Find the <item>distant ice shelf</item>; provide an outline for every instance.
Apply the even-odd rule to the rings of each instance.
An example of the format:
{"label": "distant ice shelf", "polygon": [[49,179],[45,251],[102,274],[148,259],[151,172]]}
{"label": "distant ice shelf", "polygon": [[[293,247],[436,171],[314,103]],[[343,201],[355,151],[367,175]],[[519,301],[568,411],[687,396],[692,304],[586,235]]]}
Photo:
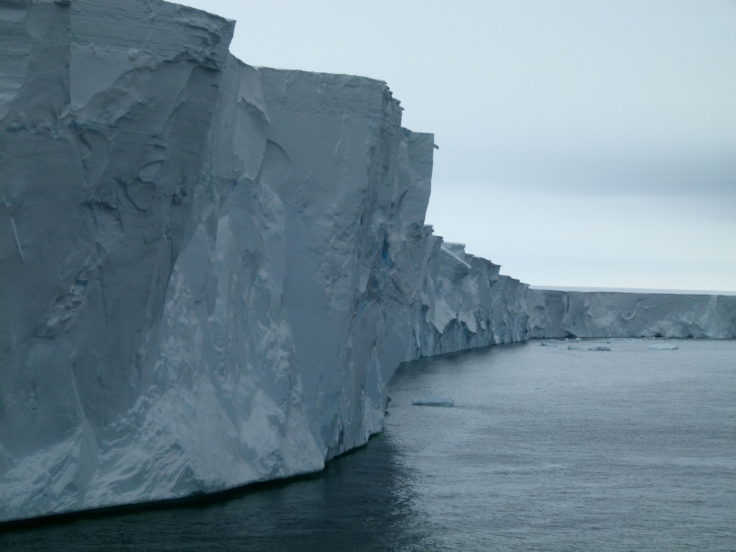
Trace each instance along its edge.
{"label": "distant ice shelf", "polygon": [[566,292],[535,289],[500,273],[498,265],[466,253],[462,244],[446,243],[424,224],[432,173],[433,136],[401,128],[401,108],[384,82],[361,77],[250,67],[228,53],[234,23],[200,11],[156,0],[38,0],[9,3],[0,11],[0,194],[0,521],[180,497],[320,470],[328,459],[360,445],[382,428],[387,384],[398,364],[417,358],[533,338],[582,337],[736,337],[736,297]]}

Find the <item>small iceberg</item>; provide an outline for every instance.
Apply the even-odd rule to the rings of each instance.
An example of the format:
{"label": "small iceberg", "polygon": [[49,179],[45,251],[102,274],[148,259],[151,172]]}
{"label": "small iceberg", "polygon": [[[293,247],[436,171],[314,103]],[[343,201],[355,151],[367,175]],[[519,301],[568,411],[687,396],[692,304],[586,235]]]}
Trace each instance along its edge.
{"label": "small iceberg", "polygon": [[419,406],[446,407],[453,407],[455,402],[451,399],[447,398],[429,397],[431,398],[416,399],[412,401],[412,405]]}
{"label": "small iceberg", "polygon": [[606,346],[597,346],[589,348],[590,351],[611,351],[611,348]]}
{"label": "small iceberg", "polygon": [[654,344],[649,346],[650,351],[651,350],[678,350],[680,346],[673,344]]}

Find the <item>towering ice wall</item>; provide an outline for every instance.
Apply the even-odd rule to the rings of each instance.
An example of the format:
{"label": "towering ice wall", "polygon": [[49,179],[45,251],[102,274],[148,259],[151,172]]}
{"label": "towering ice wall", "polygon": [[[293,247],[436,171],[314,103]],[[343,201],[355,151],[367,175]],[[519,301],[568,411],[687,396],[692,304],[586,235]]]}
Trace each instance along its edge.
{"label": "towering ice wall", "polygon": [[209,155],[208,132],[218,98],[232,25],[224,20],[171,5],[96,0],[68,2],[4,2],[0,11],[0,117],[1,238],[0,338],[0,518],[11,518],[128,500],[160,486],[176,487],[177,472],[168,472],[172,482],[145,482],[136,463],[124,477],[116,473],[115,451],[136,446],[145,452],[141,462],[157,463],[158,443],[132,441],[125,429],[158,382],[154,369],[166,299],[171,289],[173,267],[195,235],[195,227],[211,207],[199,176]]}
{"label": "towering ice wall", "polygon": [[5,4],[0,12],[2,51],[0,58],[2,198],[0,377],[0,520],[87,508],[175,497],[320,469],[325,460],[360,444],[381,427],[385,385],[398,363],[422,355],[489,343],[492,338],[485,313],[486,338],[475,340],[451,329],[459,308],[472,304],[472,289],[447,297],[457,262],[423,224],[430,188],[433,138],[400,128],[400,107],[384,83],[364,78],[251,68],[226,53],[233,24],[202,12],[162,2],[79,0]]}
{"label": "towering ice wall", "polygon": [[[537,291],[499,272],[499,267],[433,235],[423,220],[430,192],[434,137],[400,128],[400,106],[383,82],[358,77],[251,68],[227,53],[233,23],[196,10],[151,0],[40,0],[0,4],[0,325],[0,521],[96,507],[181,497],[320,469],[329,458],[361,444],[381,427],[387,383],[399,362],[481,346],[552,336],[650,332],[659,316],[669,323],[653,333],[736,337],[733,303],[724,298],[667,305],[647,297],[635,301]],[[615,326],[607,317],[625,303]],[[673,309],[689,324],[674,324]]]}

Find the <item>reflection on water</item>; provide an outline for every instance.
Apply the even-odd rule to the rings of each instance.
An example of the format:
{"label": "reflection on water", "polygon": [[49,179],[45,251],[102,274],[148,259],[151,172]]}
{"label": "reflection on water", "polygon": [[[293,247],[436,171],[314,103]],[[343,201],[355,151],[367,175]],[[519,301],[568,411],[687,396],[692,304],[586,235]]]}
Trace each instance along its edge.
{"label": "reflection on water", "polygon": [[[508,346],[408,364],[400,369],[391,385],[392,402],[384,433],[356,452],[331,462],[324,474],[285,485],[263,488],[217,504],[128,514],[0,535],[0,550],[220,550],[235,551],[298,550],[418,551],[435,550],[638,550],[734,550],[736,528],[736,341],[677,341],[678,351],[650,350],[646,341],[610,340],[611,351],[568,350],[566,344]],[[453,398],[455,408],[412,407],[411,401],[428,395]]]}

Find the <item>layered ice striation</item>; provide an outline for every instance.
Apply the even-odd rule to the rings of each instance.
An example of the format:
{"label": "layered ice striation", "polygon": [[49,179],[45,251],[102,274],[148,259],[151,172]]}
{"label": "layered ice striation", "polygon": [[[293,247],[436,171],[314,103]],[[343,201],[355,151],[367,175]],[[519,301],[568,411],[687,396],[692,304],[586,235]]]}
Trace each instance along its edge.
{"label": "layered ice striation", "polygon": [[192,495],[321,469],[327,459],[360,445],[381,428],[387,382],[401,361],[534,337],[650,335],[708,337],[736,337],[736,298],[567,293],[535,290],[499,272],[499,266],[466,253],[462,245],[443,242],[423,221],[430,193],[434,137],[401,128],[401,109],[384,82],[359,77],[252,68],[227,53],[234,23],[200,11],[155,0],[34,1],[0,3],[0,347],[0,521]]}

